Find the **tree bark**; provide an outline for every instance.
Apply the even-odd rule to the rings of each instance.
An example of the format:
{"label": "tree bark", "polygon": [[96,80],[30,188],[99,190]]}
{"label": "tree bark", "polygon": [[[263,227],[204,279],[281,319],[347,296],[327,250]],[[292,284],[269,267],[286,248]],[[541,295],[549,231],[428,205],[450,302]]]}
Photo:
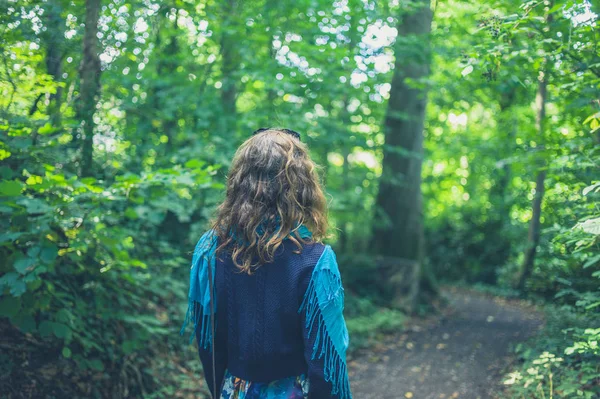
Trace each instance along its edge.
{"label": "tree bark", "polygon": [[[397,279],[391,279],[391,283],[395,285],[396,280],[403,280],[402,288],[396,291],[394,302],[398,305],[413,310],[416,304],[420,274],[423,258],[423,232],[421,186],[421,173],[423,149],[423,134],[427,96],[427,90],[423,81],[429,75],[430,65],[430,38],[432,15],[429,0],[416,0],[411,3],[413,8],[400,18],[395,49],[396,59],[389,102],[385,119],[385,144],[383,156],[382,172],[376,206],[378,212],[373,229],[372,247],[375,253],[382,256],[398,258],[405,264],[411,264],[411,270],[398,270]],[[407,285],[406,278],[412,279]]]}
{"label": "tree bark", "polygon": [[223,110],[223,116],[221,120],[223,124],[223,133],[229,134],[234,132],[237,125],[237,112],[236,103],[238,92],[238,86],[236,73],[239,68],[240,56],[238,47],[239,43],[239,38],[234,31],[235,20],[239,19],[238,10],[238,0],[227,0],[223,8],[224,15],[220,45],[220,51],[222,59],[221,66],[222,79],[221,96],[221,102]]}
{"label": "tree bark", "polygon": [[[519,290],[523,291],[527,280],[532,274],[535,263],[535,258],[540,238],[541,219],[541,208],[545,190],[546,165],[543,160],[539,162],[539,169],[536,179],[535,195],[532,204],[532,217],[530,221],[526,248],[519,278],[517,286]],[[540,141],[543,141],[545,125],[548,77],[546,72],[541,72],[536,99],[536,106],[537,110],[536,123]]]}
{"label": "tree bark", "polygon": [[[47,30],[44,36],[46,43],[46,66],[48,74],[53,77],[54,82],[58,83],[62,81],[62,63],[64,47],[64,21],[61,17],[61,7],[57,1],[56,4],[48,3],[45,8]],[[61,116],[60,109],[62,102],[62,97],[63,89],[61,85],[58,85],[55,93],[50,96],[50,105],[48,111],[53,126],[59,126],[61,122]],[[34,113],[37,106],[37,100],[34,105],[30,114]]]}
{"label": "tree bark", "polygon": [[81,120],[83,132],[81,154],[82,152],[80,176],[89,176],[93,175],[93,170],[92,166],[93,156],[94,116],[100,91],[100,77],[101,71],[98,50],[98,23],[101,0],[86,0],[85,27],[83,41],[83,56],[80,68],[80,95],[78,111]]}
{"label": "tree bark", "polygon": [[[341,191],[345,193],[350,189],[349,172],[350,170],[349,163],[350,150],[347,145],[343,149],[343,153],[344,161],[342,169],[342,178]],[[348,212],[347,207],[344,211],[344,218],[341,224],[339,234],[339,243],[340,251],[345,253],[348,249],[348,241],[349,237],[348,232],[348,216],[346,215]],[[344,104],[344,110],[346,105]]]}

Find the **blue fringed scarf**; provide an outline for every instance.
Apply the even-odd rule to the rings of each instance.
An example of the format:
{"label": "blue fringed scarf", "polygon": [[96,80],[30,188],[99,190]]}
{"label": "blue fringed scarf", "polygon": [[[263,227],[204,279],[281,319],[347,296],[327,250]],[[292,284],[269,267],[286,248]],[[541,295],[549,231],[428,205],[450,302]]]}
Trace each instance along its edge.
{"label": "blue fringed scarf", "polygon": [[344,291],[335,254],[328,244],[324,250],[313,271],[310,282],[299,310],[306,312],[306,323],[305,328],[309,329],[309,336],[313,329],[317,328],[317,337],[313,346],[312,359],[324,357],[324,368],[325,380],[332,383],[332,393],[344,399],[352,397],[347,376],[346,353],[349,343],[349,336],[343,316],[344,302]]}
{"label": "blue fringed scarf", "polygon": [[[313,271],[310,282],[298,312],[306,312],[306,328],[310,330],[317,329],[317,337],[313,346],[312,359],[324,357],[324,366],[325,380],[332,383],[332,393],[343,399],[352,398],[347,374],[346,353],[349,343],[349,336],[343,316],[344,300],[344,291],[335,255],[331,247],[327,244]],[[194,328],[190,338],[190,343],[200,327],[199,344],[207,350],[212,346],[212,330],[210,324],[210,286],[208,280],[208,267],[212,269],[213,283],[215,274],[215,253],[217,246],[217,236],[213,230],[209,230],[199,240],[194,250],[190,274],[190,286],[188,298],[188,308],[181,332],[181,335],[191,320]],[[297,229],[302,239],[312,238],[312,233],[303,225]],[[216,295],[213,295],[214,307],[217,310]]]}
{"label": "blue fringed scarf", "polygon": [[[212,333],[210,323],[210,286],[208,280],[208,267],[212,269],[213,282],[215,273],[215,254],[217,246],[217,234],[211,229],[202,235],[197,244],[193,254],[190,275],[190,285],[188,297],[188,307],[182,328],[180,333],[183,334],[190,320],[193,321],[194,328],[190,337],[190,344],[192,341],[198,328],[201,327],[199,345],[206,349],[210,348],[212,341]],[[216,296],[214,296],[214,307],[216,310]],[[200,319],[202,319],[202,323],[200,325]]]}

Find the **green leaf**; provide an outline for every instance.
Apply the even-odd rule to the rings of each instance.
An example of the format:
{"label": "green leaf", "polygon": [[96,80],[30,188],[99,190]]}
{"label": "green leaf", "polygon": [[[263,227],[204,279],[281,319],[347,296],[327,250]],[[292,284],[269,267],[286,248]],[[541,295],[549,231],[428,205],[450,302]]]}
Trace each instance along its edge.
{"label": "green leaf", "polygon": [[4,285],[5,286],[9,286],[13,284],[19,276],[17,273],[13,272],[9,272],[0,277],[0,293],[2,290]]}
{"label": "green leaf", "polygon": [[29,333],[35,331],[36,327],[36,322],[32,315],[20,313],[19,312],[18,316],[12,319],[15,325],[25,333]]}
{"label": "green leaf", "polygon": [[52,263],[56,258],[58,254],[58,248],[55,246],[45,246],[47,247],[43,247],[39,255],[41,260],[46,263]]}
{"label": "green leaf", "polygon": [[6,233],[0,234],[0,243],[11,243],[15,241],[18,238],[23,235],[23,233],[15,232],[13,233]]}
{"label": "green leaf", "polygon": [[125,340],[122,344],[122,347],[125,354],[127,354],[131,353],[137,348],[137,344],[136,341],[129,340]]}
{"label": "green leaf", "polygon": [[11,318],[18,314],[20,310],[21,304],[21,299],[13,296],[2,296],[0,299],[0,316],[4,317]]}
{"label": "green leaf", "polygon": [[473,68],[474,69],[472,65],[468,65],[462,70],[461,75],[464,77],[468,75],[473,72]]}
{"label": "green leaf", "polygon": [[193,159],[191,160],[190,160],[185,163],[185,167],[188,168],[192,169],[197,168],[202,168],[207,163],[198,159]]}
{"label": "green leaf", "polygon": [[72,353],[72,352],[69,347],[64,346],[62,350],[62,356],[67,359],[71,357]]}
{"label": "green leaf", "polygon": [[13,213],[14,209],[8,206],[2,205],[0,205],[0,213],[6,213],[8,214]]}
{"label": "green leaf", "polygon": [[38,133],[41,135],[45,135],[50,134],[57,131],[58,129],[54,127],[49,123],[47,123],[38,129]]}
{"label": "green leaf", "polygon": [[593,120],[599,118],[600,118],[600,112],[598,112],[596,113],[591,115],[586,118],[583,122],[583,124],[587,124]]}
{"label": "green leaf", "polygon": [[600,188],[600,182],[598,182],[594,184],[583,189],[583,190],[582,194],[585,196],[592,191],[598,191],[595,189]]}
{"label": "green leaf", "polygon": [[92,369],[99,371],[103,371],[104,370],[104,366],[101,360],[98,359],[88,360],[88,366]]}
{"label": "green leaf", "polygon": [[195,183],[192,177],[191,176],[186,174],[187,175],[181,175],[176,177],[176,182],[180,184],[191,186],[195,184]]}
{"label": "green leaf", "polygon": [[590,258],[589,258],[583,266],[584,269],[589,267],[599,262],[600,260],[600,254],[597,255]]}
{"label": "green leaf", "polygon": [[17,259],[13,265],[14,269],[19,273],[22,274],[26,274],[29,270],[28,269],[36,263],[36,260],[28,256],[26,257],[21,257]]}
{"label": "green leaf", "polygon": [[70,323],[71,321],[74,317],[72,313],[68,310],[63,308],[58,311],[55,316],[56,320],[60,322],[66,323]]}
{"label": "green leaf", "polygon": [[41,249],[39,246],[35,245],[35,246],[30,247],[27,252],[28,256],[32,258],[37,258],[40,253]]}
{"label": "green leaf", "polygon": [[42,336],[46,337],[52,334],[58,338],[69,340],[72,335],[72,331],[70,327],[62,323],[55,322],[46,320],[39,324],[39,331]]}
{"label": "green leaf", "polygon": [[0,292],[4,286],[9,287],[9,291],[13,296],[17,297],[23,294],[26,290],[26,286],[25,282],[21,280],[19,274],[12,272],[10,272],[1,277],[0,278]]}
{"label": "green leaf", "polygon": [[52,324],[52,330],[54,334],[57,338],[61,338],[68,339],[71,337],[72,331],[68,326],[62,323],[58,323],[54,322]]}
{"label": "green leaf", "polygon": [[20,280],[16,280],[10,287],[10,292],[12,296],[18,297],[25,293],[26,289],[26,285],[24,281]]}
{"label": "green leaf", "polygon": [[596,218],[592,219],[589,219],[583,222],[579,222],[577,226],[587,233],[593,234],[596,235],[600,235],[600,218]]}
{"label": "green leaf", "polygon": [[28,213],[31,214],[41,214],[46,213],[52,210],[52,207],[48,206],[45,201],[37,198],[20,198],[17,202],[21,205],[25,206]]}
{"label": "green leaf", "polygon": [[138,218],[138,215],[135,209],[130,207],[128,207],[125,212],[124,214],[125,216],[126,217],[130,219],[134,219],[134,220]]}
{"label": "green leaf", "polygon": [[47,337],[51,335],[52,333],[52,322],[46,320],[44,321],[43,321],[39,324],[38,329],[39,332],[42,337]]}
{"label": "green leaf", "polygon": [[16,196],[20,195],[23,189],[23,185],[20,181],[16,180],[11,180],[13,181],[4,181],[0,182],[0,195],[5,196]]}

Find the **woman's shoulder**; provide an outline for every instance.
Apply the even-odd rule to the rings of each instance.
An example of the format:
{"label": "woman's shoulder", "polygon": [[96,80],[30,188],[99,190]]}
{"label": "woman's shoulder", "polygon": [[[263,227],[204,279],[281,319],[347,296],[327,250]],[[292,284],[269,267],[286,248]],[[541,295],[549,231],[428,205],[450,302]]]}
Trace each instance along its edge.
{"label": "woman's shoulder", "polygon": [[218,235],[214,229],[208,229],[201,235],[197,242],[196,246],[201,246],[209,244],[213,244],[218,239]]}
{"label": "woman's shoulder", "polygon": [[300,255],[303,259],[302,265],[305,272],[313,275],[319,272],[326,271],[336,276],[339,276],[339,271],[336,254],[332,247],[328,244],[321,242],[310,242],[312,243],[305,244]]}
{"label": "woman's shoulder", "polygon": [[310,241],[302,244],[302,248],[298,253],[296,244],[290,243],[289,248],[301,258],[304,266],[311,268],[316,264],[328,246],[321,242],[314,241]]}

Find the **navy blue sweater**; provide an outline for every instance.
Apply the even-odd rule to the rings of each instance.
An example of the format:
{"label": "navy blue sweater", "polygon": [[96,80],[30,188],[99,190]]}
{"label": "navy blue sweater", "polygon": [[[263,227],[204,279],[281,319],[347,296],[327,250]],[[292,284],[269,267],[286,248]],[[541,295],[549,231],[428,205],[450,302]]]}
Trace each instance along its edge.
{"label": "navy blue sweater", "polygon": [[[216,368],[217,399],[220,395],[220,390],[226,368],[233,375],[242,379],[257,382],[270,382],[282,378],[304,374],[309,378],[309,399],[339,398],[332,391],[332,384],[326,380],[324,373],[324,357],[312,356],[318,328],[306,328],[306,313],[299,310],[310,282],[313,270],[325,248],[324,244],[314,243],[304,245],[300,254],[295,253],[297,246],[289,240],[285,240],[276,252],[274,262],[262,265],[252,274],[241,273],[227,253],[219,254],[215,265],[216,317],[216,327],[214,343]],[[212,349],[197,345],[210,391],[214,393],[212,371]],[[196,335],[199,342],[199,328]]]}

